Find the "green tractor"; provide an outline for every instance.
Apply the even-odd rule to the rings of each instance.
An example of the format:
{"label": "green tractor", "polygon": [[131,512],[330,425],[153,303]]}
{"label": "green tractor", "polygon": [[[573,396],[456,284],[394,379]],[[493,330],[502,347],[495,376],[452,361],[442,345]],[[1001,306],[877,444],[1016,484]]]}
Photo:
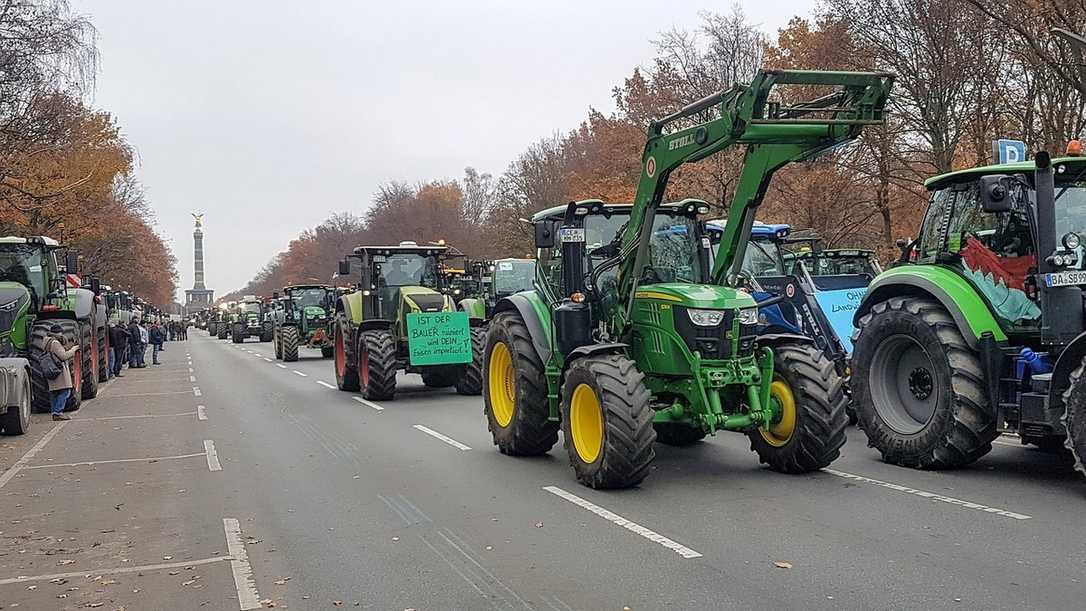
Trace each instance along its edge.
{"label": "green tractor", "polygon": [[273,295],[276,305],[272,315],[274,326],[274,348],[276,358],[289,362],[297,361],[299,357],[299,346],[320,349],[322,358],[333,357],[334,348],[329,329],[337,296],[335,287],[323,285],[292,285],[284,288],[282,292]]}
{"label": "green tractor", "polygon": [[1086,264],[1082,242],[1086,227],[1086,157],[1070,156],[1054,159],[1044,151],[1031,161],[969,169],[932,178],[925,183],[931,197],[918,239],[903,245],[900,262],[875,278],[855,316],[853,389],[861,428],[886,462],[922,469],[954,468],[971,463],[988,453],[1000,433],[1016,433],[1022,442],[1050,451],[1073,452],[1080,471],[1086,454],[1086,380],[1083,371],[1086,343],[1083,309]]}
{"label": "green tractor", "polygon": [[492,261],[472,261],[470,267],[470,280],[464,283],[469,295],[459,301],[458,308],[468,313],[471,318],[479,320],[489,320],[494,313],[494,309],[500,300],[522,291],[531,290],[534,284],[536,262],[532,259],[519,259],[511,258]]}
{"label": "green tractor", "polygon": [[246,296],[237,306],[236,314],[231,324],[230,333],[232,342],[236,344],[243,343],[247,337],[258,337],[260,342],[272,342],[274,331],[274,322],[268,318],[268,309],[262,300],[254,296]]}
{"label": "green tractor", "polygon": [[452,296],[444,295],[439,264],[449,251],[445,245],[420,246],[413,242],[403,242],[396,246],[361,246],[339,264],[339,277],[351,275],[350,258],[359,260],[361,271],[357,290],[343,295],[336,301],[333,334],[336,380],[340,390],[361,392],[366,399],[391,399],[395,396],[398,370],[420,374],[425,385],[436,388],[454,386],[459,394],[476,395],[482,391],[481,362],[482,330],[472,326],[466,313],[457,312]]}
{"label": "green tractor", "polygon": [[216,327],[216,337],[221,340],[231,338],[231,333],[233,325],[239,319],[238,306],[238,302],[234,301],[230,301],[220,305],[220,317]]}
{"label": "green tractor", "polygon": [[[721,429],[745,433],[762,462],[779,472],[804,473],[827,466],[840,454],[847,421],[843,383],[834,366],[804,335],[757,336],[758,305],[746,289],[742,263],[755,215],[774,172],[788,163],[805,160],[855,139],[864,126],[885,124],[884,107],[893,80],[890,74],[762,70],[751,83],[714,94],[650,125],[635,202],[625,206],[588,200],[541,212],[533,218],[538,256],[535,289],[500,300],[487,330],[484,371],[484,413],[496,447],[509,456],[548,453],[562,430],[568,457],[579,482],[594,489],[635,486],[649,474],[655,441],[685,446]],[[736,145],[746,145],[745,162],[714,264],[710,267],[710,244],[700,219],[710,207],[697,200],[660,204],[672,171]],[[788,84],[835,90],[816,100],[785,105],[769,94]],[[716,108],[720,117],[697,124]]]}

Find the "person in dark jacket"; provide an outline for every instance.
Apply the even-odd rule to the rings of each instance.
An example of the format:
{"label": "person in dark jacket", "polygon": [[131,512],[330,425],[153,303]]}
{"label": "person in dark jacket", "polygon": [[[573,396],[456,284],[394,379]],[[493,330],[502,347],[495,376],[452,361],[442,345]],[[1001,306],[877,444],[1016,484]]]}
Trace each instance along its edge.
{"label": "person in dark jacket", "polygon": [[133,319],[128,326],[128,333],[129,369],[140,368],[139,358],[142,353],[141,334],[139,324]]}
{"label": "person in dark jacket", "polygon": [[60,375],[53,379],[47,380],[50,396],[52,416],[52,420],[70,420],[71,418],[63,413],[73,389],[72,379],[69,366],[69,362],[79,349],[78,343],[69,348],[65,347],[65,339],[63,335],[63,328],[55,323],[50,329],[44,348],[45,352],[54,355],[60,364]]}
{"label": "person in dark jacket", "polygon": [[150,343],[153,347],[152,362],[153,365],[159,365],[159,353],[162,349],[166,334],[162,326],[157,322],[155,322],[149,331],[149,337]]}
{"label": "person in dark jacket", "polygon": [[128,332],[120,321],[119,321],[109,329],[110,336],[111,354],[111,372],[114,377],[122,377],[121,370],[126,357],[129,340]]}

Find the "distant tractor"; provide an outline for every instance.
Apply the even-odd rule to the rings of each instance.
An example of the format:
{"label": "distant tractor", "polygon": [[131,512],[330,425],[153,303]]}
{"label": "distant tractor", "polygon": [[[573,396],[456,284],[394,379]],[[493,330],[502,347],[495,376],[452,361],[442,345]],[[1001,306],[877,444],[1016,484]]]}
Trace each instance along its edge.
{"label": "distant tractor", "polygon": [[329,327],[333,317],[337,295],[334,287],[323,285],[293,285],[285,287],[281,293],[276,293],[273,297],[276,301],[272,316],[274,327],[273,339],[276,358],[289,362],[297,361],[299,357],[299,347],[319,349],[323,358],[333,357],[334,347]]}
{"label": "distant tractor", "polygon": [[335,372],[340,390],[361,391],[367,399],[393,399],[396,393],[397,372],[419,373],[425,385],[434,388],[454,386],[459,394],[476,395],[482,391],[481,366],[483,331],[470,327],[467,314],[458,312],[451,296],[443,294],[440,265],[449,248],[443,245],[421,246],[413,242],[403,242],[396,246],[364,246],[356,248],[339,266],[340,278],[351,275],[351,258],[359,261],[360,272],[357,290],[340,296],[335,305],[334,340]]}
{"label": "distant tractor", "polygon": [[238,303],[236,316],[231,325],[231,338],[233,343],[243,343],[247,337],[258,337],[260,342],[269,342],[273,340],[274,323],[267,318],[267,308],[262,300],[254,296],[246,296],[242,301]]}
{"label": "distant tractor", "polygon": [[491,261],[475,261],[471,268],[471,294],[458,302],[459,309],[468,313],[473,320],[489,320],[494,313],[494,309],[499,301],[516,293],[533,289],[536,265],[535,260],[510,258]]}
{"label": "distant tractor", "polygon": [[221,314],[219,321],[216,325],[216,337],[221,340],[230,339],[233,323],[238,320],[238,303],[235,301],[231,301],[219,305]]}
{"label": "distant tractor", "polygon": [[1082,147],[1074,141],[1067,157],[1053,159],[1044,151],[1030,161],[962,170],[927,180],[930,200],[918,238],[903,247],[900,263],[876,277],[855,316],[853,389],[861,428],[886,462],[922,469],[944,469],[970,464],[989,452],[1000,433],[1016,433],[1022,442],[1048,451],[1073,453],[1080,472],[1086,455],[1086,322],[1083,301],[1086,284],[1086,179],[1086,158],[1075,155]]}

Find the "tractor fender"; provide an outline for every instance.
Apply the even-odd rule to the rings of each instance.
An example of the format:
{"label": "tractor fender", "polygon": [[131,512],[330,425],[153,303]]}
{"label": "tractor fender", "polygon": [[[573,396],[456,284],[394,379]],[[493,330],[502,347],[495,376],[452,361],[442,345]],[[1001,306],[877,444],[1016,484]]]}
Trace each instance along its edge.
{"label": "tractor fender", "polygon": [[360,331],[379,330],[389,330],[394,326],[394,321],[382,319],[369,319],[371,320],[366,320],[360,323],[358,327]]}
{"label": "tractor fender", "polygon": [[467,313],[470,319],[485,319],[485,304],[482,299],[470,298],[465,298],[458,303],[458,309]]}
{"label": "tractor fender", "polygon": [[1049,386],[1048,404],[1050,409],[1059,406],[1063,405],[1062,396],[1068,385],[1070,374],[1081,365],[1086,354],[1086,331],[1076,337],[1061,353],[1056,362],[1052,372],[1052,376]]}
{"label": "tractor fender", "polygon": [[623,354],[629,345],[625,343],[614,342],[612,343],[605,343],[591,344],[573,349],[566,358],[565,363],[565,368],[568,368],[569,364],[578,359],[601,354]]}
{"label": "tractor fender", "polygon": [[757,335],[756,341],[760,345],[767,346],[772,348],[782,344],[800,344],[815,345],[816,343],[813,339],[805,335],[793,333],[767,333]]}
{"label": "tractor fender", "polygon": [[336,313],[343,312],[350,321],[356,325],[360,324],[363,319],[363,311],[362,294],[357,291],[341,296],[336,303]]}
{"label": "tractor fender", "polygon": [[920,296],[929,297],[939,302],[951,315],[972,350],[980,350],[980,337],[985,333],[991,333],[997,343],[1005,343],[1007,338],[987,303],[975,288],[958,273],[945,267],[934,265],[906,265],[889,270],[880,275],[869,285],[867,293],[853,317],[854,327],[858,327],[860,319],[867,314],[873,305],[897,296]]}
{"label": "tractor fender", "polygon": [[544,364],[549,363],[553,355],[550,325],[549,309],[535,291],[528,291],[509,296],[500,300],[495,307],[494,314],[506,311],[518,311],[527,326],[535,350]]}

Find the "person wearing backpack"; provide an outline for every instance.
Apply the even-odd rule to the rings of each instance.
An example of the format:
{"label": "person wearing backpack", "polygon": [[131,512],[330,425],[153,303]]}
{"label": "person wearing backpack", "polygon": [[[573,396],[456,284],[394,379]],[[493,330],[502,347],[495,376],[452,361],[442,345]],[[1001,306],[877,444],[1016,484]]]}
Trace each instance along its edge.
{"label": "person wearing backpack", "polygon": [[72,419],[63,412],[72,391],[73,385],[68,361],[80,350],[78,344],[66,349],[64,342],[63,329],[59,324],[54,324],[49,329],[50,335],[47,339],[44,347],[45,357],[53,359],[59,371],[58,375],[47,380],[51,403],[52,419],[57,421]]}

